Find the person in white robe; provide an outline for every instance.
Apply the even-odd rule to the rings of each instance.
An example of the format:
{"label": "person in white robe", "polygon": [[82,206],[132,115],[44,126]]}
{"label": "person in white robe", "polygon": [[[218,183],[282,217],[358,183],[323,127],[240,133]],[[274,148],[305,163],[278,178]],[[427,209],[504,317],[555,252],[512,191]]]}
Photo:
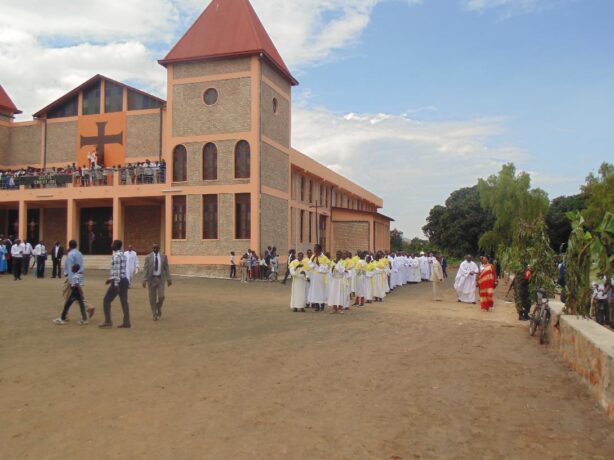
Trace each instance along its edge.
{"label": "person in white robe", "polygon": [[140,268],[137,253],[133,249],[132,245],[128,245],[128,251],[125,252],[126,260],[126,276],[130,284],[134,277],[138,272]]}
{"label": "person in white robe", "polygon": [[307,271],[303,261],[304,257],[303,253],[299,253],[297,258],[290,263],[289,269],[292,280],[292,287],[290,307],[294,312],[305,312],[307,276]]}
{"label": "person in white robe", "polygon": [[366,274],[365,275],[367,264],[364,259],[364,256],[361,256],[357,262],[355,267],[356,281],[356,301],[355,305],[359,307],[364,307],[365,302],[367,285]]}
{"label": "person in white robe", "polygon": [[327,279],[329,272],[329,260],[326,256],[322,254],[322,250],[320,245],[316,245],[313,256],[311,258],[309,263],[310,273],[310,283],[308,301],[316,311],[323,311],[328,298],[327,291]]}
{"label": "person in white robe", "polygon": [[409,283],[419,283],[421,280],[420,263],[419,259],[412,254],[409,260]]}
{"label": "person in white robe", "polygon": [[421,281],[430,281],[431,279],[431,271],[429,261],[424,252],[420,253],[419,261],[420,265]]}
{"label": "person in white robe", "polygon": [[454,287],[457,293],[458,298],[458,302],[476,304],[477,275],[480,273],[478,267],[473,261],[471,255],[467,255],[465,261],[462,262],[456,275]]}
{"label": "person in white robe", "polygon": [[345,302],[346,288],[346,271],[342,257],[341,251],[337,251],[336,257],[334,261],[334,265],[330,273],[328,296],[327,303],[332,309],[332,313],[338,313],[343,314]]}
{"label": "person in white robe", "polygon": [[306,273],[305,296],[305,305],[307,309],[311,306],[308,299],[309,297],[310,283],[311,275],[311,271],[309,266],[310,260],[313,254],[310,248],[309,250],[308,248],[306,257],[303,260],[303,265]]}

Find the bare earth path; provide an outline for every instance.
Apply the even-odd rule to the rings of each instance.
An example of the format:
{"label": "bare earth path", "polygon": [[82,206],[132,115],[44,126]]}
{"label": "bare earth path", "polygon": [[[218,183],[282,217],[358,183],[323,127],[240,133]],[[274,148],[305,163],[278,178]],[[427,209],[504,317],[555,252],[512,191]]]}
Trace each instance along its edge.
{"label": "bare earth path", "polygon": [[[76,305],[69,325],[61,327],[50,323],[60,312],[59,281],[30,278],[16,283],[6,276],[0,277],[3,295],[0,322],[0,459],[410,459],[415,458],[614,459],[614,427],[572,374],[526,334],[526,325],[515,322],[512,307],[499,301],[494,313],[482,314],[477,306],[457,304],[450,285],[446,285],[445,302],[430,302],[430,285],[408,286],[394,292],[385,302],[341,316],[312,312],[296,315],[287,308],[290,288],[275,284],[241,285],[235,282],[179,278],[170,290],[163,321],[152,323],[144,289],[130,290],[133,330],[99,330],[103,276],[88,272],[86,293],[99,307],[92,326],[78,327]],[[114,305],[115,323],[120,323],[119,303]]]}

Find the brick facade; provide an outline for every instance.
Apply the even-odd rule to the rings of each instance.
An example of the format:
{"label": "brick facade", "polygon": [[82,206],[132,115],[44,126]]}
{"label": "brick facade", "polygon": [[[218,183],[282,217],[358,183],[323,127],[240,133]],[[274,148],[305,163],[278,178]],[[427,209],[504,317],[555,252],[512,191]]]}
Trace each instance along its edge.
{"label": "brick facade", "polygon": [[[162,211],[163,207],[160,205],[142,206],[125,205],[124,210],[124,231],[123,237],[125,247],[132,245],[134,250],[140,255],[148,254],[151,250],[153,243],[160,243],[163,247],[162,236]],[[145,221],[148,224],[144,225]]]}
{"label": "brick facade", "polygon": [[261,194],[261,223],[260,221],[262,239],[261,244],[262,248],[260,252],[264,252],[264,249],[269,246],[277,248],[277,253],[281,255],[288,253],[288,201],[265,194]]}
{"label": "brick facade", "polygon": [[234,160],[234,153],[236,144],[240,141],[240,139],[229,141],[218,141],[214,142],[217,148],[218,155],[217,160],[218,169],[217,174],[218,179],[214,181],[203,181],[203,150],[206,143],[204,142],[184,144],[188,153],[188,164],[187,169],[189,185],[219,185],[246,184],[250,182],[250,179],[235,179]]}
{"label": "brick facade", "polygon": [[[261,83],[261,107],[262,129],[262,134],[276,142],[286,147],[290,147],[290,103],[286,98],[281,96],[278,92],[265,83]],[[277,113],[274,113],[273,106],[273,99],[277,99]]]}
{"label": "brick facade", "polygon": [[42,133],[42,126],[38,123],[37,125],[15,126],[11,128],[10,156],[7,160],[6,165],[24,164],[28,165],[33,164],[39,164],[41,157]]}
{"label": "brick facade", "polygon": [[202,77],[221,74],[249,71],[251,66],[249,57],[243,57],[232,59],[224,59],[207,61],[180,63],[174,65],[174,79],[180,79]]}
{"label": "brick facade", "polygon": [[355,221],[357,222],[333,222],[334,244],[334,248],[337,250],[348,251],[355,253],[369,248],[370,226],[368,222]]}
{"label": "brick facade", "polygon": [[158,157],[160,152],[160,114],[145,114],[143,115],[131,115],[127,117],[126,152],[126,158],[137,157],[145,157],[155,161]]}
{"label": "brick facade", "polygon": [[[233,79],[187,84],[178,84],[173,86],[173,137],[179,137],[238,132],[245,132],[251,130],[251,78]],[[215,88],[218,92],[218,101],[213,105],[207,106],[203,100],[203,94],[209,88]]]}
{"label": "brick facade", "polygon": [[262,75],[268,79],[276,86],[287,94],[291,94],[291,87],[287,80],[276,70],[265,61],[261,61],[262,63],[261,70],[262,68]]}
{"label": "brick facade", "polygon": [[59,163],[72,164],[75,160],[75,150],[77,146],[78,138],[78,125],[76,121],[68,121],[70,122],[47,123],[47,163]]}
{"label": "brick facade", "polygon": [[10,135],[11,131],[9,127],[4,126],[0,125],[0,165],[8,164],[9,159],[8,158],[9,154],[10,142]]}
{"label": "brick facade", "polygon": [[283,192],[289,192],[289,173],[290,163],[288,155],[264,142],[261,142],[261,181],[262,185],[276,189]]}
{"label": "brick facade", "polygon": [[67,210],[64,208],[47,208],[41,210],[42,214],[42,239],[49,250],[56,241],[60,241],[63,246],[67,247],[66,235],[67,223]]}

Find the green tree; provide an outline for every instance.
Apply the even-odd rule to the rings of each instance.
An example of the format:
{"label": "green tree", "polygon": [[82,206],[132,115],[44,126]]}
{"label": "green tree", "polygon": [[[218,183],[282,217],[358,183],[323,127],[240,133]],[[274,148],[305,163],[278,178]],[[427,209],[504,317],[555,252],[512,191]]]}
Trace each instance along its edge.
{"label": "green tree", "polygon": [[550,207],[546,216],[546,222],[548,229],[548,234],[552,249],[557,252],[564,252],[568,249],[566,247],[572,228],[567,213],[582,210],[586,208],[586,195],[582,194],[568,196],[560,196],[551,201]]}
{"label": "green tree", "polygon": [[512,245],[521,225],[527,225],[532,221],[545,218],[549,205],[549,201],[546,192],[538,188],[532,190],[530,176],[527,172],[516,173],[516,168],[512,162],[503,166],[499,174],[490,176],[487,180],[479,179],[478,184],[478,190],[482,207],[492,212],[495,219],[492,230],[484,233],[480,239],[479,247],[491,253],[501,246],[508,246]]}
{"label": "green tree", "polygon": [[393,252],[402,251],[403,249],[403,232],[400,231],[395,228],[395,229],[391,230],[390,235],[390,250]]}
{"label": "green tree", "polygon": [[581,188],[586,197],[586,208],[582,213],[584,224],[588,229],[596,229],[602,222],[606,212],[614,210],[614,165],[604,161],[600,167],[597,175],[590,173],[586,180],[586,184]]}
{"label": "green tree", "polygon": [[454,257],[462,257],[468,254],[478,254],[478,244],[480,237],[491,228],[494,222],[494,218],[491,212],[481,207],[479,191],[477,186],[459,189],[451,193],[444,206],[439,205],[432,208],[427,219],[427,223],[422,229],[432,243]]}

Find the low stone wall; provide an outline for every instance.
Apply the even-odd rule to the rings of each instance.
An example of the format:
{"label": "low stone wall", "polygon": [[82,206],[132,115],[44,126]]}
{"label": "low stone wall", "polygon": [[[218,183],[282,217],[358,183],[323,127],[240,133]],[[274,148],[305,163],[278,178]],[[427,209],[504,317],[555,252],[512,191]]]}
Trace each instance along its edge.
{"label": "low stone wall", "polygon": [[561,315],[564,305],[557,301],[549,301],[553,314],[549,334],[549,347],[560,354],[570,369],[576,372],[589,389],[594,398],[604,407],[610,419],[614,422],[614,332],[602,326],[591,320],[569,315]]}

